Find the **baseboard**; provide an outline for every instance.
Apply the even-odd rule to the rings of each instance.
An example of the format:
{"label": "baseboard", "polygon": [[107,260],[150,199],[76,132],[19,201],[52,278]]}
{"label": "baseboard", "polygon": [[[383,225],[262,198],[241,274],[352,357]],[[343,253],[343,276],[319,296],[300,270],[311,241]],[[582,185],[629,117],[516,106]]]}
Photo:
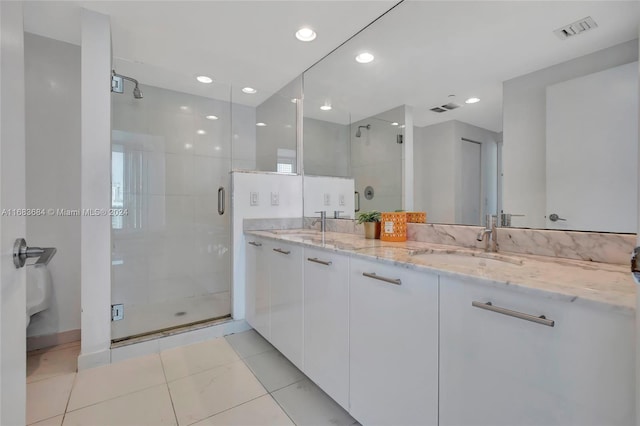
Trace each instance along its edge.
{"label": "baseboard", "polygon": [[64,344],[79,341],[81,340],[81,329],[76,329],[63,332],[52,334],[36,336],[27,337],[27,351],[35,350]]}
{"label": "baseboard", "polygon": [[109,349],[100,351],[86,354],[81,354],[78,358],[78,371],[80,371],[92,368],[110,364],[111,362],[111,350]]}

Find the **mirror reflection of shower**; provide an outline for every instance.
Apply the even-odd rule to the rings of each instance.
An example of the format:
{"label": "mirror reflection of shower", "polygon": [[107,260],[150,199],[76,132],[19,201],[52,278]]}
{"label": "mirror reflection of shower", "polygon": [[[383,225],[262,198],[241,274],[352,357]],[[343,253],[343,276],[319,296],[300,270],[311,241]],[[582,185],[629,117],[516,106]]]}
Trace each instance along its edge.
{"label": "mirror reflection of shower", "polygon": [[133,91],[133,95],[135,99],[143,99],[143,94],[139,88],[139,84],[137,80],[133,78],[123,75],[117,74],[115,70],[112,70],[111,92],[122,94],[124,91],[124,80],[127,80],[135,84]]}
{"label": "mirror reflection of shower", "polygon": [[358,128],[355,134],[355,137],[360,138],[361,136],[361,129],[364,128],[368,130],[371,128],[371,125],[369,124],[365,125],[358,126]]}

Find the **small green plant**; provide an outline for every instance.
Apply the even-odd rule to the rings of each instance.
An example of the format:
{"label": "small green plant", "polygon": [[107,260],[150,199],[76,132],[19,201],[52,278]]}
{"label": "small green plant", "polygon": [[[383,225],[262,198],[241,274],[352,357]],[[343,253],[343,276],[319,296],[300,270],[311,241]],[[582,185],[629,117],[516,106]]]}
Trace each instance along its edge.
{"label": "small green plant", "polygon": [[378,211],[373,210],[375,211],[363,212],[358,215],[358,224],[361,224],[367,222],[380,222],[381,218],[381,213]]}

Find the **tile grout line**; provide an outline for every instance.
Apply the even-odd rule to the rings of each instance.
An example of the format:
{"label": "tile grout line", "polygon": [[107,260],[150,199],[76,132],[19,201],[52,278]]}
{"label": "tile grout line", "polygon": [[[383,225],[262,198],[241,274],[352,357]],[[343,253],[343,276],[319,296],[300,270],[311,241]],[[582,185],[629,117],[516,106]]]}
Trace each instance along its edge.
{"label": "tile grout line", "polygon": [[61,426],[64,424],[64,420],[65,420],[70,401],[71,396],[75,387],[78,375],[78,373],[76,370],[74,377],[72,385],[69,394],[67,398],[67,403],[66,403],[64,411],[62,415],[63,416],[61,424]]}
{"label": "tile grout line", "polygon": [[167,379],[164,363],[163,358],[162,360],[161,352],[158,352],[158,356],[159,356],[163,373],[163,375],[165,379],[165,383],[170,399],[171,404],[175,419],[176,425],[179,425],[179,423],[176,412],[175,407],[169,385],[169,381]]}

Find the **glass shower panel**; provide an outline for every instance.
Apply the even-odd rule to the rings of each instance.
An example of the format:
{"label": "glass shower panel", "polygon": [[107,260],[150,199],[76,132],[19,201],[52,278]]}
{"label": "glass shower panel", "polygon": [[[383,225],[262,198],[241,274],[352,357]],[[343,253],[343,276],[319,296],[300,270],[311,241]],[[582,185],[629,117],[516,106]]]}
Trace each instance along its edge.
{"label": "glass shower panel", "polygon": [[217,83],[203,85],[190,76],[172,75],[165,70],[152,70],[147,66],[115,60],[116,71],[139,80],[143,98],[135,99],[127,79],[123,94],[112,93],[112,206],[124,210],[125,215],[112,218],[112,305],[123,305],[123,319],[112,322],[112,340],[117,341],[136,336],[230,316],[231,306],[231,233],[230,223],[231,115],[230,86]]}

